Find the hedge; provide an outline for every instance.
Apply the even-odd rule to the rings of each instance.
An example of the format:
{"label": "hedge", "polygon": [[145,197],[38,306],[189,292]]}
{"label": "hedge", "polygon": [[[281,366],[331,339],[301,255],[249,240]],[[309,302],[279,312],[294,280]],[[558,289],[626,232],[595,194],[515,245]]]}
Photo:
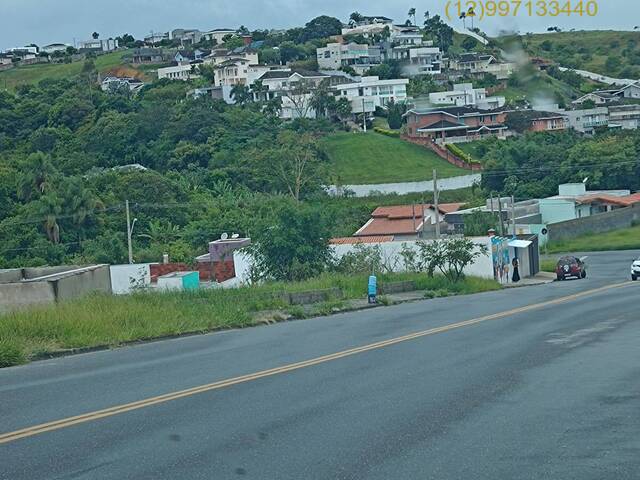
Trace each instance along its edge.
{"label": "hedge", "polygon": [[381,134],[392,137],[400,137],[400,132],[398,131],[385,129],[380,127],[374,127],[374,131]]}

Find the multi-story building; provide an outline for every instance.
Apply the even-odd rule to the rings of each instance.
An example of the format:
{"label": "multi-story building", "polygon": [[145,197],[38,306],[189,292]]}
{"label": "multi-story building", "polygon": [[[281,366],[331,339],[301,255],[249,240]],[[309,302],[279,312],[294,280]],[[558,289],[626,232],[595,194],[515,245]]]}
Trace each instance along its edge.
{"label": "multi-story building", "polygon": [[221,63],[215,65],[215,86],[251,85],[266,73],[274,70],[290,72],[289,68],[283,70],[284,67],[254,64],[249,59],[239,58],[232,58]]}
{"label": "multi-story building", "polygon": [[385,108],[390,101],[399,102],[405,102],[407,98],[406,87],[409,81],[408,79],[395,79],[381,80],[376,76],[371,76],[367,77],[363,77],[360,82],[356,82],[337,85],[332,88],[336,91],[337,96],[346,98],[350,100],[353,114],[374,112],[377,107]]}
{"label": "multi-story building", "polygon": [[437,105],[472,106],[482,109],[494,109],[504,106],[506,97],[498,96],[487,97],[487,93],[485,88],[478,88],[474,89],[472,83],[464,83],[460,84],[454,84],[453,91],[437,92],[429,93],[429,100],[432,104]]}
{"label": "multi-story building", "polygon": [[108,39],[94,39],[78,42],[78,48],[81,52],[85,51],[104,52],[109,52],[115,50],[119,47],[119,43],[117,39],[110,38]]}
{"label": "multi-story building", "polygon": [[586,133],[593,133],[597,127],[607,127],[609,123],[609,111],[607,107],[595,107],[595,108],[579,110],[565,110],[559,111],[567,118],[567,126],[579,132]]}
{"label": "multi-story building", "polygon": [[461,54],[459,58],[449,59],[449,68],[453,74],[457,73],[463,75],[475,77],[481,77],[488,73],[494,75],[499,80],[503,80],[508,78],[512,74],[516,67],[514,63],[506,62],[508,63],[499,62],[493,55],[485,54],[480,54],[475,52]]}
{"label": "multi-story building", "polygon": [[170,40],[170,32],[151,32],[150,34],[145,36],[143,40],[146,44],[151,45],[155,45],[163,41]]}
{"label": "multi-story building", "polygon": [[56,52],[65,52],[69,46],[70,45],[59,43],[55,43],[47,45],[40,47],[40,52],[48,54],[52,54]]}
{"label": "multi-story building", "polygon": [[210,54],[203,58],[203,63],[217,65],[227,61],[231,59],[235,59],[239,58],[247,60],[252,64],[259,64],[258,52],[251,49],[242,48],[237,50],[230,50],[223,48],[217,48],[212,50]]}
{"label": "multi-story building", "polygon": [[351,21],[347,27],[342,28],[341,33],[343,36],[352,35],[361,35],[368,38],[381,34],[386,31],[392,32],[393,28],[393,20],[384,16],[362,16],[360,20],[356,22]]}
{"label": "multi-story building", "polygon": [[357,74],[362,74],[374,66],[380,64],[382,60],[379,48],[371,47],[365,44],[349,43],[345,44],[335,43],[329,43],[326,47],[317,49],[317,61],[320,69],[333,70],[338,70],[342,67],[352,67]]}
{"label": "multi-story building", "polygon": [[237,33],[235,29],[223,28],[217,28],[202,34],[204,40],[211,41],[217,45],[224,43],[224,38],[230,35],[233,36]]}
{"label": "multi-story building", "polygon": [[492,136],[504,138],[508,129],[504,123],[506,119],[506,113],[503,109],[487,110],[481,110],[475,107],[452,107],[409,110],[405,115],[407,120],[407,134],[410,139],[424,139],[439,144],[465,142]]}
{"label": "multi-story building", "polygon": [[627,105],[612,105],[608,107],[609,111],[609,125],[612,127],[618,127],[624,129],[636,129],[640,127],[640,104],[629,104]]}
{"label": "multi-story building", "polygon": [[265,91],[267,99],[272,99],[280,96],[282,102],[281,104],[280,117],[285,119],[306,118],[316,118],[316,111],[311,107],[312,92],[322,82],[329,79],[329,76],[318,72],[309,71],[297,69],[292,70],[273,70],[265,72],[258,80],[260,80]]}

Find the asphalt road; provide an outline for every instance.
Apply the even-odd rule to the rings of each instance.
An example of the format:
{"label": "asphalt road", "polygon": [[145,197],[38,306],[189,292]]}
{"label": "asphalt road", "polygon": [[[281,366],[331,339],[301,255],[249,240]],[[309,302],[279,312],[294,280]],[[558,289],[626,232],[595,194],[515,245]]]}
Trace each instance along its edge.
{"label": "asphalt road", "polygon": [[[596,289],[628,281],[630,263],[640,252],[590,253],[588,279],[453,298],[438,299],[327,317],[146,344],[139,346],[56,359],[0,370],[0,479],[448,479],[638,479],[640,469],[640,282],[603,290]],[[48,430],[2,442],[5,433],[323,356],[417,332],[424,335],[346,355],[330,357],[286,371],[246,378],[224,388],[215,388],[97,418],[54,425]]]}

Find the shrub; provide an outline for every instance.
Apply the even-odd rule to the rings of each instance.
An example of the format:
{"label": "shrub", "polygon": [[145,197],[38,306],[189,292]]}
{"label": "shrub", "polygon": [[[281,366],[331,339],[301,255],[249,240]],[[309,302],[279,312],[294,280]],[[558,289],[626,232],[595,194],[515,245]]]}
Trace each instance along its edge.
{"label": "shrub", "polygon": [[0,368],[2,368],[26,363],[27,360],[23,349],[21,345],[14,341],[6,339],[0,339]]}
{"label": "shrub", "polygon": [[374,127],[374,131],[381,134],[392,137],[398,137],[400,136],[400,132],[392,130],[385,129],[380,127]]}
{"label": "shrub", "polygon": [[454,144],[446,144],[446,148],[453,154],[462,160],[466,163],[470,164],[472,163],[476,163],[470,155],[462,150],[461,148]]}

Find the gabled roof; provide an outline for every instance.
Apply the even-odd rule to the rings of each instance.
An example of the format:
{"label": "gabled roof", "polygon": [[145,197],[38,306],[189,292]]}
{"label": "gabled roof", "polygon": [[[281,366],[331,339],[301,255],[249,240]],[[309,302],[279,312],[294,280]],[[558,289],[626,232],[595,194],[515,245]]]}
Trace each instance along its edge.
{"label": "gabled roof", "polygon": [[269,71],[264,73],[259,79],[267,79],[288,78],[295,74],[297,74],[304,78],[327,77],[330,76],[319,72],[298,69],[294,69],[290,71]]}
{"label": "gabled roof", "polygon": [[393,241],[393,236],[389,235],[382,235],[378,236],[358,237],[342,237],[334,238],[330,239],[329,243],[335,245],[349,244],[370,243],[378,243],[389,242]]}
{"label": "gabled roof", "polygon": [[[433,204],[418,204],[416,205],[405,205],[378,207],[373,212],[369,221],[354,234],[354,237],[388,236],[399,235],[409,235],[414,234],[422,229],[424,210],[433,210]],[[451,213],[460,209],[462,203],[447,203],[439,205],[438,209],[441,214]]]}
{"label": "gabled roof", "polygon": [[640,192],[626,196],[619,196],[604,194],[598,194],[586,195],[576,198],[576,201],[581,204],[588,204],[598,202],[621,206],[622,207],[630,206],[636,203],[640,203]]}
{"label": "gabled roof", "polygon": [[503,113],[506,111],[502,108],[489,109],[485,110],[470,106],[462,106],[458,107],[449,107],[418,109],[412,109],[407,112],[407,114],[412,113],[419,115],[426,115],[441,112],[455,117],[464,116],[490,115],[493,114]]}
{"label": "gabled roof", "polygon": [[440,120],[424,126],[419,128],[418,131],[438,130],[457,129],[467,129],[468,127],[459,123],[455,123],[444,120]]}

